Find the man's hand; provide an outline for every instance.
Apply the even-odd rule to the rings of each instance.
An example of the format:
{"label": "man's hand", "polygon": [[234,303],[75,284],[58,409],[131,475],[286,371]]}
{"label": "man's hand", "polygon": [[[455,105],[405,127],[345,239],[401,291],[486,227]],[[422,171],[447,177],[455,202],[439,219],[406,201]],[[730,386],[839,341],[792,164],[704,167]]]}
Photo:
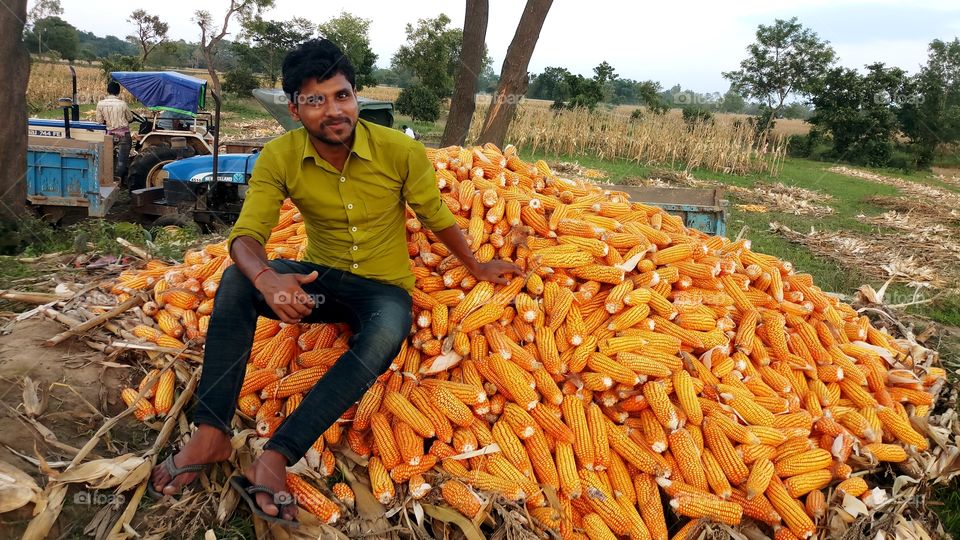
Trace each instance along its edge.
{"label": "man's hand", "polygon": [[309,315],[315,306],[314,300],[300,286],[317,280],[318,272],[314,271],[309,274],[281,274],[269,269],[255,279],[254,285],[263,295],[267,303],[277,316],[284,322],[290,324],[300,323],[301,319]]}
{"label": "man's hand", "polygon": [[482,263],[477,262],[473,267],[468,267],[471,273],[480,281],[487,281],[499,284],[507,284],[509,281],[501,275],[511,273],[517,275],[523,275],[522,270],[515,264],[497,259]]}

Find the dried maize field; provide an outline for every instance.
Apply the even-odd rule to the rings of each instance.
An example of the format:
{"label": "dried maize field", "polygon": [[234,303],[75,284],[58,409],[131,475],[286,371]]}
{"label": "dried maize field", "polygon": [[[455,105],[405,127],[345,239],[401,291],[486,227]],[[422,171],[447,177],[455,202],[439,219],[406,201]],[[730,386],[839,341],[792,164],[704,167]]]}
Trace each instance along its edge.
{"label": "dried maize field", "polygon": [[[507,140],[523,148],[552,155],[594,155],[602,159],[625,159],[643,165],[674,167],[681,164],[688,170],[699,168],[731,174],[765,173],[775,176],[779,171],[786,153],[785,139],[775,135],[770,141],[758,141],[752,128],[746,123],[730,118],[719,117],[711,122],[686,123],[678,114],[648,115],[636,119],[627,114],[608,111],[579,109],[556,111],[523,101],[519,106],[507,134]],[[477,105],[467,140],[475,140],[479,134],[489,106]]]}
{"label": "dried maize field", "polygon": [[[823,291],[791,263],[751,250],[749,241],[706,236],[653,206],[631,201],[614,187],[563,177],[543,162],[525,163],[512,148],[489,147],[428,149],[443,197],[479,260],[510,259],[524,270],[505,285],[477,281],[409,211],[408,248],[416,281],[414,327],[391,367],[340,420],[319,437],[306,457],[290,469],[287,481],[301,508],[299,529],[268,533],[280,539],[338,535],[406,538],[792,538],[940,537],[941,530],[925,505],[930,486],[949,481],[957,467],[955,399],[936,354]],[[340,324],[290,325],[259,319],[235,418],[234,455],[180,501],[143,508],[140,500],[161,448],[189,434],[187,409],[197,384],[204,340],[221,274],[231,264],[224,241],[189,251],[182,262],[149,260],[101,285],[102,293],[67,314],[47,305],[36,309],[70,327],[75,334],[96,351],[137,362],[146,372],[114,395],[148,430],[148,448],[84,459],[117,420],[109,420],[61,471],[41,465],[48,482],[43,489],[7,463],[0,471],[20,482],[16,502],[40,502],[25,537],[42,538],[57,521],[69,484],[80,483],[127,496],[122,505],[104,512],[96,527],[124,536],[160,537],[173,528],[199,533],[234,516],[238,500],[224,482],[231,472],[248,466],[268,438],[345,350],[350,328]],[[270,258],[300,258],[306,249],[305,227],[295,205],[286,201],[266,247]],[[35,409],[37,399],[24,388],[24,409]]]}
{"label": "dried maize field", "polygon": [[[31,65],[30,74],[27,90],[27,101],[31,111],[36,111],[56,108],[58,99],[62,97],[70,97],[72,93],[72,82],[69,67],[65,64],[36,62]],[[95,104],[106,95],[106,82],[99,67],[76,65],[75,69],[77,74],[77,90],[79,104]],[[130,103],[134,101],[128,92],[122,92],[120,96]]]}

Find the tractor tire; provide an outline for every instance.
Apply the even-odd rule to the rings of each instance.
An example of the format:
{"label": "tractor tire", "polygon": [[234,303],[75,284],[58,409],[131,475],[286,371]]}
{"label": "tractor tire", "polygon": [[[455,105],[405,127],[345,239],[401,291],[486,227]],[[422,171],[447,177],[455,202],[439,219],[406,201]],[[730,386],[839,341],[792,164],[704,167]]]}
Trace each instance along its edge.
{"label": "tractor tire", "polygon": [[186,215],[178,213],[173,214],[167,214],[159,217],[153,222],[153,226],[156,227],[177,226],[183,228],[191,227],[194,223],[192,218]]}
{"label": "tractor tire", "polygon": [[147,187],[147,178],[150,173],[160,162],[176,160],[182,156],[178,151],[166,146],[154,146],[146,150],[135,158],[130,165],[127,182],[131,190],[141,189]]}

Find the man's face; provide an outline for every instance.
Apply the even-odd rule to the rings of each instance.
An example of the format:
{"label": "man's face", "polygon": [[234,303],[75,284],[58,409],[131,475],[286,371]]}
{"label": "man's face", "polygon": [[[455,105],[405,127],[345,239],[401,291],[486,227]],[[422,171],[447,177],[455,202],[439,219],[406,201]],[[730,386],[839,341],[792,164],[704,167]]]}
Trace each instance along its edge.
{"label": "man's face", "polygon": [[309,79],[303,82],[296,100],[288,105],[292,117],[301,122],[310,135],[326,144],[332,145],[349,143],[358,120],[358,104],[353,87],[343,75],[339,73],[323,81]]}

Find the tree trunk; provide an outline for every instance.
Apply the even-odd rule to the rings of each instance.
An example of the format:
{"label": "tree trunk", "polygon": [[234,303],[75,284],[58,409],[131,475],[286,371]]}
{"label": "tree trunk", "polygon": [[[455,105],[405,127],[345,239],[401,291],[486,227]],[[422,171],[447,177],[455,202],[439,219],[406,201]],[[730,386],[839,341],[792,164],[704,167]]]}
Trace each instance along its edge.
{"label": "tree trunk", "polygon": [[211,78],[211,86],[213,90],[217,95],[221,95],[221,90],[219,78],[217,74],[216,69],[213,63],[213,58],[212,49],[214,45],[210,45],[209,48],[203,46],[203,52],[207,66],[208,72]]}
{"label": "tree trunk", "polygon": [[14,222],[26,213],[26,175],[27,119],[26,91],[30,69],[29,55],[21,41],[27,10],[27,0],[12,0],[5,9],[0,10],[0,57],[5,59],[5,81],[0,87],[0,110],[5,111],[5,119],[0,124],[0,186],[0,229],[3,222]]}
{"label": "tree trunk", "polygon": [[441,141],[441,146],[463,145],[468,132],[475,108],[475,99],[479,75],[482,68],[484,47],[489,13],[488,0],[466,0],[466,8],[463,33],[463,39],[460,55],[460,66],[458,70],[451,106]]}
{"label": "tree trunk", "polygon": [[502,148],[507,131],[512,120],[519,100],[525,94],[529,80],[527,69],[546,16],[552,4],[552,0],[527,0],[525,7],[513,39],[507,51],[501,72],[498,88],[491,103],[478,144],[492,143]]}

